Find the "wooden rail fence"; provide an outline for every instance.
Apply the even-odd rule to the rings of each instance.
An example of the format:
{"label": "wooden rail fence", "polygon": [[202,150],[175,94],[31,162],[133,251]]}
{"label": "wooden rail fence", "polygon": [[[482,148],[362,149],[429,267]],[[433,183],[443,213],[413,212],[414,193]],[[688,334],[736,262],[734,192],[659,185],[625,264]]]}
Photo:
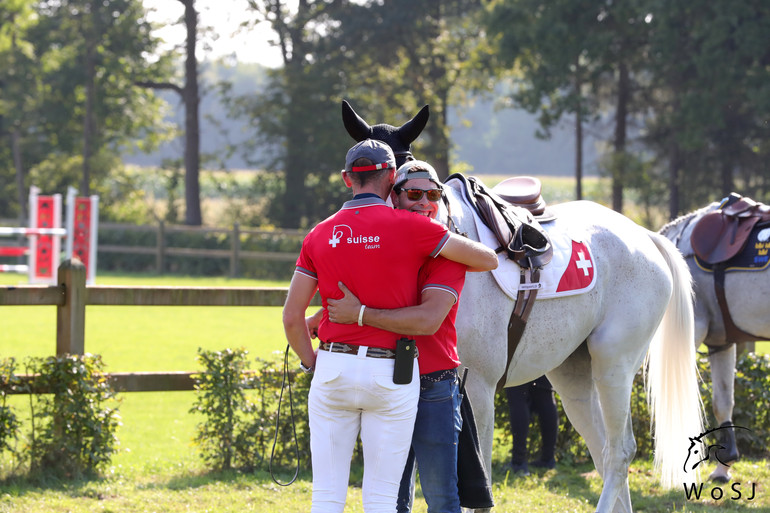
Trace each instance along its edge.
{"label": "wooden rail fence", "polygon": [[[240,275],[240,260],[261,260],[295,262],[299,252],[253,251],[241,249],[242,237],[280,235],[302,239],[307,234],[307,230],[271,230],[244,228],[236,223],[231,228],[197,227],[181,225],[170,225],[160,222],[157,226],[108,223],[100,223],[100,231],[127,231],[145,233],[154,233],[156,242],[154,246],[99,244],[97,248],[98,253],[110,253],[144,255],[154,255],[156,272],[163,275],[166,265],[167,256],[176,256],[210,258],[229,258],[229,277],[234,278]],[[190,233],[202,235],[211,234],[225,234],[230,242],[230,249],[212,249],[173,247],[167,245],[167,236],[173,233]]]}
{"label": "wooden rail fence", "polygon": [[[0,307],[7,305],[52,305],[57,306],[56,355],[85,353],[85,309],[87,305],[166,306],[283,306],[288,288],[272,287],[216,288],[212,287],[173,287],[151,286],[143,287],[86,285],[86,268],[78,259],[63,261],[58,270],[58,284],[54,286],[28,285],[0,287]],[[117,392],[194,390],[192,376],[195,372],[180,371],[176,372],[140,372],[107,374]],[[320,306],[320,297],[316,294],[311,305]]]}

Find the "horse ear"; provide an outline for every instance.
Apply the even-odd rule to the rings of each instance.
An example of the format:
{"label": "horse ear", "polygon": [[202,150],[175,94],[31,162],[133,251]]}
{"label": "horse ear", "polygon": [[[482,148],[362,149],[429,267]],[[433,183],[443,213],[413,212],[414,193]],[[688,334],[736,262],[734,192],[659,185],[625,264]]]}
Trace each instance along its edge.
{"label": "horse ear", "polygon": [[429,116],[429,106],[425,105],[413,118],[398,129],[398,133],[403,142],[408,146],[417,138],[426,126]]}
{"label": "horse ear", "polygon": [[370,126],[357,114],[346,100],[342,100],[342,117],[344,126],[351,137],[358,142],[370,138],[372,130]]}

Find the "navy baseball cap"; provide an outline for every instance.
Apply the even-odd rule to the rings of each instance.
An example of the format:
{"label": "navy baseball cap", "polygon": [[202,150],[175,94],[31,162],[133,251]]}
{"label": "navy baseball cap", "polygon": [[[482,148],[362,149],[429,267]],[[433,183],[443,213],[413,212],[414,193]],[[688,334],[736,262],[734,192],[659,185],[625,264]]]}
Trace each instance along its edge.
{"label": "navy baseball cap", "polygon": [[[359,172],[391,168],[396,167],[394,154],[389,146],[381,141],[370,139],[366,139],[354,145],[346,154],[345,172]],[[353,163],[360,158],[367,158],[374,164],[367,166],[358,166],[354,167]]]}

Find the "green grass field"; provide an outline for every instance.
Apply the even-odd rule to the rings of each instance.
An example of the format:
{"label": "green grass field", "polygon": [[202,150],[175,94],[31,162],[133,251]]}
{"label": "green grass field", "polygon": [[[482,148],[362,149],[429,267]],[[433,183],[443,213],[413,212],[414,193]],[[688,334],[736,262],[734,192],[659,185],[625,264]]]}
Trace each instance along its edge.
{"label": "green grass field", "polygon": [[[267,356],[273,351],[283,351],[286,343],[280,318],[280,307],[155,307],[121,306],[113,307],[89,306],[86,311],[86,334],[85,351],[102,355],[108,371],[119,372],[146,371],[183,371],[196,369],[197,348],[213,350],[231,347],[245,347],[252,355]],[[54,306],[7,306],[0,309],[0,356],[14,356],[19,360],[28,356],[47,356],[55,354],[56,313]],[[230,280],[202,278],[101,276],[97,280],[98,285],[144,285],[233,287],[288,286],[287,282],[270,282],[251,280]],[[9,279],[9,275],[0,275],[0,285],[19,284],[19,278]]]}
{"label": "green grass field", "polygon": [[[310,504],[310,477],[306,469],[298,482],[288,488],[275,485],[267,473],[214,475],[207,473],[191,441],[199,418],[188,413],[194,398],[194,392],[136,393],[121,394],[120,448],[104,480],[71,484],[61,483],[33,485],[13,481],[0,482],[0,513],[33,512],[212,512],[261,511],[306,512]],[[198,371],[196,356],[199,347],[214,350],[244,346],[253,357],[281,356],[286,346],[278,307],[87,307],[85,351],[102,355],[107,371]],[[588,464],[578,468],[567,467],[517,480],[506,474],[499,459],[494,474],[497,511],[566,512],[593,512],[602,482]],[[22,363],[27,356],[45,357],[55,353],[55,307],[0,307],[0,357],[13,356]],[[770,512],[770,498],[763,487],[758,502],[721,500],[684,501],[682,491],[660,492],[648,466],[635,463],[631,476],[633,501],[637,511],[654,512],[674,511],[701,512],[717,506],[723,511],[744,511],[748,508]],[[164,277],[127,277],[104,275],[96,283],[107,285],[265,286],[288,286],[286,282]],[[737,480],[767,483],[770,475],[766,462],[739,462],[734,469]],[[351,486],[346,511],[361,512],[360,484]],[[20,284],[19,276],[0,274],[0,285]],[[14,462],[0,458],[0,475],[7,474]],[[12,397],[10,402],[24,408],[27,397]],[[770,352],[770,342],[758,343],[757,351]],[[417,500],[416,513],[426,512],[424,501]]]}

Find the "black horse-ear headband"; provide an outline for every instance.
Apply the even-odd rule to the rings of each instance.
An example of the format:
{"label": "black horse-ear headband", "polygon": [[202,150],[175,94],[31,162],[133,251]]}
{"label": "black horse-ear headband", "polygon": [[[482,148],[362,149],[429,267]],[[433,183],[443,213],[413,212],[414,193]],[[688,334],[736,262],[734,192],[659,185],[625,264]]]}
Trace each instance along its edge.
{"label": "black horse-ear headband", "polygon": [[429,106],[425,105],[413,118],[400,127],[395,127],[384,123],[371,126],[357,114],[346,100],[342,100],[342,113],[343,123],[347,131],[352,138],[359,142],[366,139],[377,139],[389,145],[394,153],[398,167],[405,162],[413,159],[410,149],[410,145],[420,134],[424,129],[429,118]]}

